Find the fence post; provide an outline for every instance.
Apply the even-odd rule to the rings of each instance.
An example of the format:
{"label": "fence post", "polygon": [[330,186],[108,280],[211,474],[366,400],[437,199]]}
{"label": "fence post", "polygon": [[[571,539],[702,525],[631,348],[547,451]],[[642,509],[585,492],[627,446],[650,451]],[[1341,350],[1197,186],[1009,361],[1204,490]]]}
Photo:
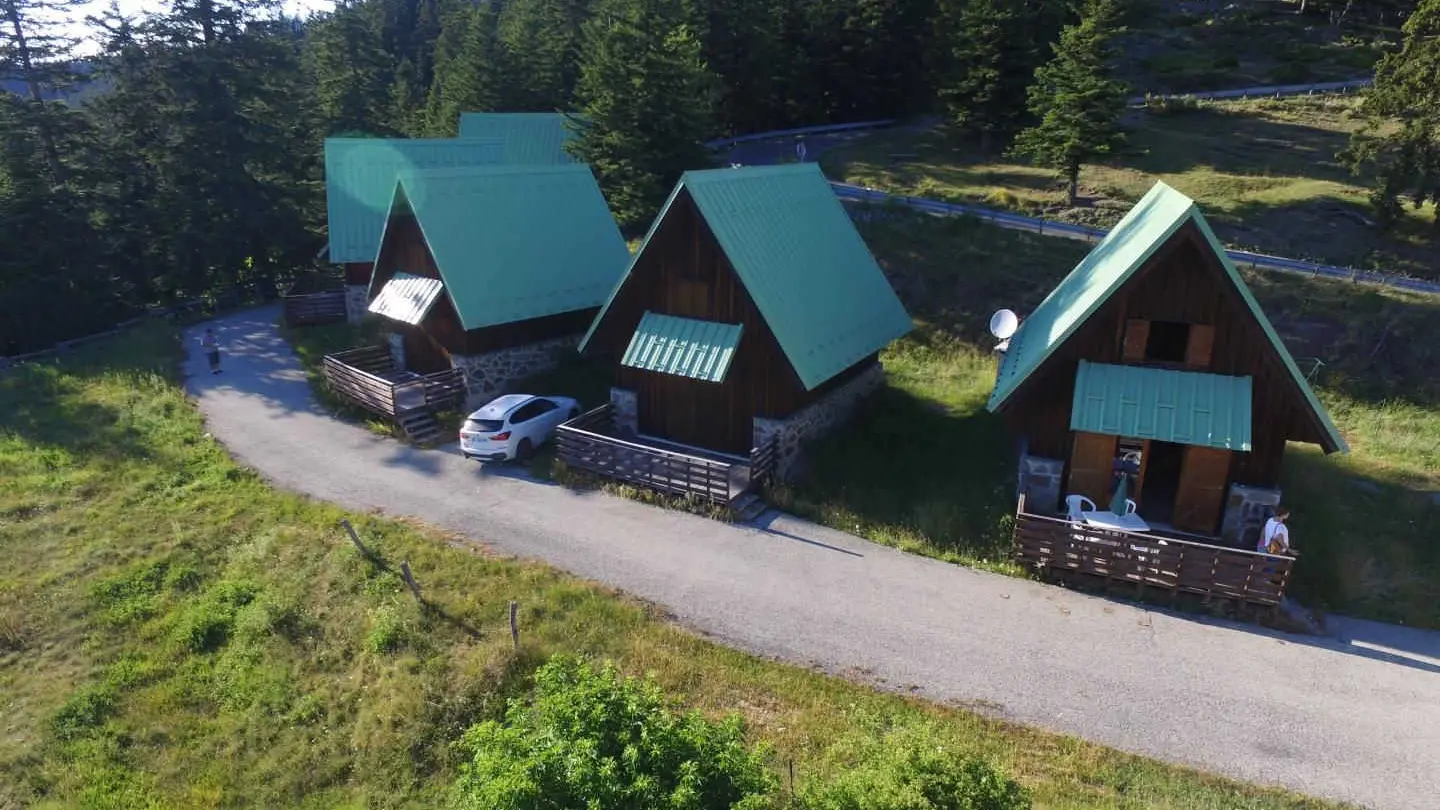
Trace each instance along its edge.
{"label": "fence post", "polygon": [[342,526],[347,532],[350,538],[361,554],[368,558],[373,556],[369,550],[365,547],[360,539],[358,534],[351,524],[347,519],[342,518],[340,522]]}
{"label": "fence post", "polygon": [[418,602],[423,602],[419,586],[414,578],[407,561],[402,561],[400,566],[402,578]]}
{"label": "fence post", "polygon": [[518,650],[518,631],[517,602],[510,599],[508,608],[509,624],[512,637],[512,647]]}

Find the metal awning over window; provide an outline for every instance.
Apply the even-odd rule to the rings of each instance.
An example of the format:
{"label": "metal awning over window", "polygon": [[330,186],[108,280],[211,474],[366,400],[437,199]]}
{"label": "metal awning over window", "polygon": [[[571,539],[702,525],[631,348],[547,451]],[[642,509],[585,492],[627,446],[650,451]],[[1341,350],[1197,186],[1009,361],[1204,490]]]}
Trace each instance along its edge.
{"label": "metal awning over window", "polygon": [[621,360],[623,366],[714,382],[724,381],[741,336],[742,326],[664,315],[646,311],[643,316]]}
{"label": "metal awning over window", "polygon": [[369,312],[397,321],[413,325],[421,322],[439,298],[444,288],[440,279],[422,277],[400,272],[387,282],[368,308]]}
{"label": "metal awning over window", "polygon": [[1071,430],[1249,452],[1252,448],[1252,378],[1137,366],[1104,364],[1080,361],[1075,382],[1070,425]]}

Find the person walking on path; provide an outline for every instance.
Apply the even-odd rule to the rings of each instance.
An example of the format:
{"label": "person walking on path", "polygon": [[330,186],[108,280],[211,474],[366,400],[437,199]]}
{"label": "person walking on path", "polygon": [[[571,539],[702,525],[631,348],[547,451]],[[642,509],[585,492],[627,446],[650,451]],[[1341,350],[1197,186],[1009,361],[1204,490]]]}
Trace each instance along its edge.
{"label": "person walking on path", "polygon": [[220,353],[218,337],[214,334],[213,329],[207,328],[204,335],[201,340],[202,347],[206,349],[209,364],[212,374],[219,374],[221,370],[220,367]]}

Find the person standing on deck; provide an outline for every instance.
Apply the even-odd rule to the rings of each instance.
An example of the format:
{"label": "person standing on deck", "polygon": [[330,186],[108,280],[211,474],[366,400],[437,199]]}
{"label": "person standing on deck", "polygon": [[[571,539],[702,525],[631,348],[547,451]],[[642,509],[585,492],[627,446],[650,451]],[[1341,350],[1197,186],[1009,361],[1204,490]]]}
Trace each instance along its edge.
{"label": "person standing on deck", "polygon": [[1290,510],[1280,505],[1271,517],[1265,522],[1256,551],[1265,553],[1278,554],[1290,554],[1290,546],[1288,528],[1285,523],[1290,515]]}
{"label": "person standing on deck", "polygon": [[206,349],[209,364],[212,374],[216,374],[220,373],[220,354],[218,337],[214,334],[213,329],[207,328],[204,335],[201,340],[202,347]]}

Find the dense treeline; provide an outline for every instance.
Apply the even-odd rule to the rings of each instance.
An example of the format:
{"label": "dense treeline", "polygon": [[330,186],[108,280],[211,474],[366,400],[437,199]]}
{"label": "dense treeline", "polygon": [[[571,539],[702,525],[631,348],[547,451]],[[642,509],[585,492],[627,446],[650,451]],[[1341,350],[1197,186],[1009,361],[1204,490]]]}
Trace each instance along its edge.
{"label": "dense treeline", "polygon": [[[146,306],[231,288],[272,290],[313,268],[325,238],[321,146],[326,135],[451,136],[462,110],[576,111],[591,123],[578,151],[593,165],[622,221],[643,223],[680,170],[704,163],[701,137],[937,111],[985,148],[1005,147],[1025,127],[1040,123],[1019,143],[1027,153],[1069,175],[1103,151],[1081,142],[1118,143],[1118,86],[1097,59],[1123,21],[1157,0],[371,0],[341,0],[333,12],[301,22],[278,17],[273,0],[173,0],[159,13],[127,17],[114,8],[87,23],[101,51],[83,65],[84,78],[103,90],[74,105],[48,101],[77,80],[71,33],[80,0],[0,0],[0,68],[27,91],[0,93],[0,356],[100,330]],[[1083,43],[1087,55],[1057,52],[1063,42]]]}

